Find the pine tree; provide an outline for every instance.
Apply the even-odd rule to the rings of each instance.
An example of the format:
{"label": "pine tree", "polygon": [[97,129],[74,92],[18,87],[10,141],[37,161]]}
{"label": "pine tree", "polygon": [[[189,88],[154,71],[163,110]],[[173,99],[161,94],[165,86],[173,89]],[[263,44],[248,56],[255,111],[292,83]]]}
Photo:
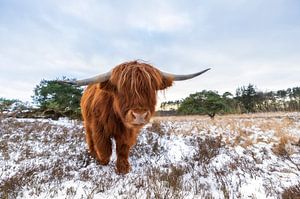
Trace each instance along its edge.
{"label": "pine tree", "polygon": [[53,118],[53,119],[57,119],[59,117],[64,116],[69,117],[76,118],[80,117],[80,99],[82,95],[83,89],[66,84],[65,84],[54,81],[42,80],[39,85],[35,86],[33,100],[35,103],[44,114]]}

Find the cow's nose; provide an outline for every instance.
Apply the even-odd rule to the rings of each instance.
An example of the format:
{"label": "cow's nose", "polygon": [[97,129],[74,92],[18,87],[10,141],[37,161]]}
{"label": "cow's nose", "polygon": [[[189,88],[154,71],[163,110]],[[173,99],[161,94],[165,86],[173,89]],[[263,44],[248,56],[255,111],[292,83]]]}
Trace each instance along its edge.
{"label": "cow's nose", "polygon": [[132,111],[131,112],[133,120],[133,123],[138,124],[144,124],[146,123],[146,119],[149,113],[149,111],[144,112],[140,113]]}

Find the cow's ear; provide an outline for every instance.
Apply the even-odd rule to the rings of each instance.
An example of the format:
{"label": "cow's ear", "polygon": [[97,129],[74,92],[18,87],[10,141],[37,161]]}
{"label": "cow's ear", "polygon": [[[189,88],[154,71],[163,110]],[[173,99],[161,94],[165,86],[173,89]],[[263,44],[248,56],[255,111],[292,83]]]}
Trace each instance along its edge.
{"label": "cow's ear", "polygon": [[101,82],[99,85],[100,89],[110,92],[115,92],[117,90],[116,86],[112,84],[110,80],[106,80],[108,81]]}
{"label": "cow's ear", "polygon": [[163,77],[162,80],[162,82],[160,86],[159,90],[163,90],[171,86],[172,86],[173,82],[173,78],[167,77]]}

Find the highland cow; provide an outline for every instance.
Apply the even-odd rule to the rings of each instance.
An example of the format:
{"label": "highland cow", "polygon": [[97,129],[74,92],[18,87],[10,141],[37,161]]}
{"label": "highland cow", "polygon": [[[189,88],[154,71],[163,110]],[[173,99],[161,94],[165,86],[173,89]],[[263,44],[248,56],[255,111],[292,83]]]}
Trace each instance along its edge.
{"label": "highland cow", "polygon": [[205,72],[209,69],[196,73],[187,75],[178,75],[162,72],[149,64],[137,61],[133,61],[119,64],[109,72],[87,79],[68,82],[80,86],[88,85],[82,96],[81,103],[82,114],[86,133],[86,141],[88,145],[90,154],[97,159],[100,164],[105,165],[109,163],[112,152],[112,139],[115,139],[117,156],[116,167],[117,174],[127,174],[130,170],[130,165],[128,160],[130,148],[135,145],[137,137],[141,128],[148,122],[155,111],[157,91],[165,89],[171,86],[174,81],[190,79],[199,75]]}

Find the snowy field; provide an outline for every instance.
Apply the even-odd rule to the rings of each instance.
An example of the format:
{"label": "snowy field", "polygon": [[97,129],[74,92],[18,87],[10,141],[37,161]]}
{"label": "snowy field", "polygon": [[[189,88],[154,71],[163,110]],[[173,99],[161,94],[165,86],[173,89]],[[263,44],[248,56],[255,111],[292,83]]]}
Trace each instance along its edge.
{"label": "snowy field", "polygon": [[132,149],[130,159],[132,170],[128,175],[116,175],[115,170],[116,157],[114,153],[110,165],[104,166],[100,165],[88,155],[84,135],[84,131],[81,122],[62,120],[57,121],[45,120],[5,118],[0,115],[0,198],[132,198],[232,198],[300,198],[300,113],[271,113],[267,114],[239,115],[216,117],[214,121],[206,117],[182,117],[156,118],[142,130],[136,146]]}

